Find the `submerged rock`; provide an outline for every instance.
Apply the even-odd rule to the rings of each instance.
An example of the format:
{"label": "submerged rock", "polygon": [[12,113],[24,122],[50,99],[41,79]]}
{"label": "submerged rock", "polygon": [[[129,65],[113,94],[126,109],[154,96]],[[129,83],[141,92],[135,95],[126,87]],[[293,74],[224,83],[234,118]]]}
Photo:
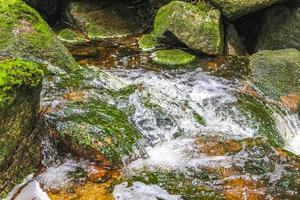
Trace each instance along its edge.
{"label": "submerged rock", "polygon": [[152,57],[153,61],[159,64],[168,65],[183,65],[188,64],[195,60],[196,58],[195,56],[187,53],[181,50],[177,49],[175,50],[161,50],[155,51],[152,55]]}
{"label": "submerged rock", "polygon": [[215,55],[223,53],[223,31],[221,19],[221,15],[219,11],[215,9],[212,10],[201,8],[201,6],[196,6],[189,3],[177,1],[173,1],[165,6],[161,7],[158,11],[155,19],[154,26],[153,34],[157,37],[161,37],[165,32],[169,31],[175,35],[178,39],[190,48],[194,50],[199,51],[206,54]]}
{"label": "submerged rock", "polygon": [[67,6],[66,15],[68,21],[75,24],[84,30],[90,39],[94,40],[98,40],[108,38],[128,36],[134,34],[142,32],[139,27],[135,22],[133,15],[129,12],[125,6],[117,2],[109,3],[105,1],[95,1],[89,2],[82,1],[80,2],[69,2]]}
{"label": "submerged rock", "polygon": [[78,67],[78,66],[74,59],[52,31],[51,29],[36,11],[20,0],[7,0],[9,1],[0,0],[0,7],[0,56],[19,57],[31,60],[41,60],[62,68],[65,70],[70,71]]}
{"label": "submerged rock", "polygon": [[282,0],[210,0],[211,3],[222,11],[223,14],[230,19],[235,19],[247,14],[254,12],[258,10],[262,9],[280,2],[282,2]]}
{"label": "submerged rock", "polygon": [[279,101],[281,97],[293,94],[299,96],[300,92],[300,52],[295,49],[287,49],[285,50],[281,50],[271,51],[267,50],[259,52],[255,54],[250,57],[250,67],[252,71],[252,78],[255,84],[260,91],[265,95],[274,100]]}
{"label": "submerged rock", "polygon": [[39,103],[41,88],[41,82],[43,74],[39,64],[33,62],[25,61],[18,59],[6,60],[0,62],[0,191],[0,195],[5,196],[8,191],[10,190],[29,174],[34,172],[39,165],[40,156],[39,153],[39,136],[37,132],[33,132],[38,117]]}
{"label": "submerged rock", "polygon": [[89,41],[82,35],[70,29],[65,29],[61,31],[60,31],[58,35],[58,38],[62,41],[68,43],[75,44],[87,42]]}
{"label": "submerged rock", "polygon": [[276,6],[271,8],[267,10],[263,18],[262,27],[257,39],[257,43],[255,47],[256,51],[263,50],[273,50],[293,48],[300,50],[300,7],[297,8],[293,7]]}

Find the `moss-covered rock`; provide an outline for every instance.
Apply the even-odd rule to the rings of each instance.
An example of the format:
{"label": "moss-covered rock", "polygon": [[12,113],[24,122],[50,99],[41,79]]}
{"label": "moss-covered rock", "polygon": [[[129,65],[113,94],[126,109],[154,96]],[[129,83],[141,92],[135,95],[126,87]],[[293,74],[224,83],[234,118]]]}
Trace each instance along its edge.
{"label": "moss-covered rock", "polygon": [[262,27],[258,35],[257,42],[255,49],[256,51],[263,50],[273,50],[293,48],[300,50],[300,8],[288,7],[281,6],[277,6],[271,8],[266,11],[263,18]]}
{"label": "moss-covered rock", "polygon": [[75,61],[68,51],[59,40],[47,24],[36,11],[20,0],[0,0],[0,56],[16,57],[20,57],[31,60],[40,60],[45,61],[69,71],[70,71],[78,67]]}
{"label": "moss-covered rock", "polygon": [[280,50],[272,51],[267,50],[259,52],[255,54],[250,57],[250,67],[252,71],[252,78],[256,86],[263,94],[276,101],[280,100],[280,97],[285,96],[291,94],[295,94],[299,96],[300,92],[300,52],[295,49],[288,49],[284,50]]}
{"label": "moss-covered rock", "polygon": [[242,16],[256,11],[267,7],[283,1],[284,0],[210,0],[211,3],[215,6],[220,9],[223,14],[230,19],[235,19]]}
{"label": "moss-covered rock", "polygon": [[70,22],[75,24],[84,30],[90,39],[97,40],[108,38],[119,37],[135,34],[141,32],[141,30],[135,22],[133,15],[121,4],[116,2],[96,1],[84,1],[78,2],[69,2],[67,6],[65,14],[67,18]]}
{"label": "moss-covered rock", "polygon": [[196,58],[195,56],[178,49],[174,49],[176,50],[161,50],[155,51],[152,55],[152,57],[153,61],[159,64],[168,65],[183,65],[188,64],[195,60]]}
{"label": "moss-covered rock", "polygon": [[41,83],[43,72],[40,68],[39,64],[18,59],[6,60],[0,62],[0,190],[0,194],[3,196],[30,173],[34,172],[39,164],[39,136],[37,132],[32,132],[35,126],[37,120],[39,107],[39,99],[41,88]]}
{"label": "moss-covered rock", "polygon": [[67,43],[76,44],[87,42],[89,41],[82,35],[70,29],[65,29],[61,31],[60,31],[58,35],[58,38],[62,41]]}
{"label": "moss-covered rock", "polygon": [[115,164],[124,156],[129,154],[133,149],[138,140],[141,136],[139,132],[129,122],[126,115],[113,106],[111,106],[106,103],[99,101],[93,101],[91,100],[86,102],[80,101],[74,102],[70,102],[63,106],[59,111],[49,114],[47,120],[57,135],[61,140],[63,144],[66,144],[67,148],[73,150],[80,155],[101,161],[108,160]]}
{"label": "moss-covered rock", "polygon": [[145,34],[147,35],[143,35],[139,40],[138,45],[139,43],[139,48],[143,50],[143,51],[147,51],[152,50],[157,46],[157,41],[156,37],[151,34]]}
{"label": "moss-covered rock", "polygon": [[236,29],[235,28],[233,24],[228,23],[226,27],[225,36],[225,54],[228,55],[242,56],[246,54],[246,51]]}
{"label": "moss-covered rock", "polygon": [[206,54],[215,55],[223,53],[223,31],[221,19],[221,15],[219,11],[215,9],[210,10],[204,9],[200,6],[196,6],[189,3],[177,1],[173,1],[165,6],[161,7],[158,11],[155,19],[154,26],[153,34],[157,37],[161,37],[165,32],[169,31],[175,35],[178,39],[192,49]]}

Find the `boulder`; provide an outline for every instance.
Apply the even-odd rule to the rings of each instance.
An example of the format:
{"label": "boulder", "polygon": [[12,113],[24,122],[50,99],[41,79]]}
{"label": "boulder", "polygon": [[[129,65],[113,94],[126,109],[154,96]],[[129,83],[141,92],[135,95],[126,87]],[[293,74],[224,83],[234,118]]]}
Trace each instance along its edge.
{"label": "boulder", "polygon": [[263,94],[274,100],[278,101],[287,96],[299,96],[300,92],[300,52],[295,49],[286,49],[284,50],[278,50],[272,51],[266,50],[253,54],[250,58],[250,63],[251,75],[255,85]]}
{"label": "boulder", "polygon": [[20,183],[27,175],[36,171],[40,161],[39,145],[40,143],[39,139],[40,137],[38,133],[33,131],[35,127],[38,117],[40,93],[41,91],[41,83],[43,72],[40,68],[40,64],[19,59],[10,59],[0,61],[0,190],[0,194],[2,197],[16,185]]}
{"label": "boulder", "polygon": [[123,5],[117,2],[109,3],[105,1],[82,1],[80,2],[69,2],[66,8],[65,15],[68,21],[76,25],[85,31],[89,38],[93,40],[99,40],[107,38],[120,37],[126,36],[142,32],[141,30],[135,21],[133,14]]}
{"label": "boulder", "polygon": [[256,11],[270,6],[279,3],[283,1],[284,0],[210,0],[211,3],[216,7],[221,10],[222,14],[224,15],[231,20],[233,20],[245,15]]}
{"label": "boulder", "polygon": [[226,27],[225,36],[225,54],[227,55],[242,56],[246,54],[246,51],[236,29],[235,28],[233,24],[228,23]]}
{"label": "boulder", "polygon": [[0,0],[0,56],[13,57],[20,57],[26,59],[43,61],[59,67],[67,71],[71,71],[76,68],[78,68],[78,66],[74,59],[52,31],[51,29],[38,13],[38,12],[33,9],[20,0]]}
{"label": "boulder", "polygon": [[300,8],[279,6],[271,8],[267,10],[263,18],[262,27],[257,39],[257,43],[255,49],[256,51],[263,50],[274,50],[291,48],[295,48],[300,50]]}
{"label": "boulder", "polygon": [[154,24],[154,28],[153,33],[156,37],[161,37],[164,33],[168,31],[175,35],[178,39],[190,48],[196,51],[211,55],[215,55],[222,54],[223,50],[223,31],[220,12],[217,10],[204,9],[199,6],[193,5],[189,3],[178,1],[174,1],[160,8],[157,13]]}

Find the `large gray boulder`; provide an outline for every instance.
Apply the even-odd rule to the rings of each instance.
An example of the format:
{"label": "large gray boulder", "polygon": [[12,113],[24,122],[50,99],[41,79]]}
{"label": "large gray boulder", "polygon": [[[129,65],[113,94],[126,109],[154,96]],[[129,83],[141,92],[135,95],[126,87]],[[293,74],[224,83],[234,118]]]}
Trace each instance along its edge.
{"label": "large gray boulder", "polygon": [[172,33],[182,42],[190,48],[196,51],[211,55],[217,55],[223,53],[223,28],[221,19],[221,15],[219,11],[215,9],[212,10],[204,6],[197,5],[193,5],[189,3],[178,1],[174,1],[160,8],[157,13],[154,24],[154,28],[153,33],[156,37],[161,37],[164,33],[168,31]]}
{"label": "large gray boulder", "polygon": [[258,36],[257,41],[256,48],[255,46],[256,51],[263,50],[273,50],[291,48],[295,48],[300,50],[300,7],[296,8],[280,6],[276,6],[267,10],[263,19],[262,28]]}
{"label": "large gray boulder", "polygon": [[211,3],[215,6],[220,9],[223,14],[228,18],[233,20],[238,18],[242,16],[256,11],[267,7],[278,3],[284,1],[282,0],[210,0]]}

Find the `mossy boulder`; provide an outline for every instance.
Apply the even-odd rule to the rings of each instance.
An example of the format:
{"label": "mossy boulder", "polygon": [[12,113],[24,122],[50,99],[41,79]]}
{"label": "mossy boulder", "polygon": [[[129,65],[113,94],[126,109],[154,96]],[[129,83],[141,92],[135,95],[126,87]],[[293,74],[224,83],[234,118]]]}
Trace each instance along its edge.
{"label": "mossy boulder", "polygon": [[190,63],[196,59],[196,56],[190,54],[178,49],[174,49],[176,50],[161,50],[155,51],[152,55],[152,57],[153,61],[159,64],[166,65],[185,65]]}
{"label": "mossy boulder", "polygon": [[143,50],[144,51],[149,51],[154,49],[157,45],[157,41],[156,37],[151,34],[145,34],[147,35],[143,35],[139,40],[138,45],[139,43],[139,48]]}
{"label": "mossy boulder", "polygon": [[0,63],[0,192],[1,196],[3,196],[24,178],[29,174],[37,170],[40,161],[39,152],[39,136],[37,132],[31,132],[34,130],[38,115],[40,94],[41,90],[41,83],[43,72],[40,68],[40,64],[19,59],[1,60]]}
{"label": "mossy boulder", "polygon": [[84,30],[90,39],[95,40],[99,40],[107,38],[120,37],[126,36],[142,32],[141,30],[135,22],[133,14],[129,12],[123,4],[116,2],[96,1],[78,1],[76,2],[69,2],[66,9],[65,14],[69,22],[74,24],[78,26]]}
{"label": "mossy boulder", "polygon": [[20,0],[0,0],[0,55],[10,57],[20,57],[26,59],[44,61],[59,67],[68,71],[72,71],[74,68],[78,68],[78,66],[73,58],[68,51],[63,45],[52,31],[51,29],[38,13],[38,12],[33,9]]}
{"label": "mossy boulder", "polygon": [[47,120],[56,135],[60,138],[61,142],[76,153],[88,158],[100,161],[109,161],[113,164],[118,164],[122,157],[131,153],[141,135],[128,120],[126,115],[113,106],[107,104],[107,103],[96,100],[91,100],[87,101],[70,101],[58,111],[48,115]]}
{"label": "mossy boulder", "polygon": [[292,94],[299,96],[300,92],[300,52],[295,49],[287,49],[283,50],[279,50],[273,51],[266,50],[253,54],[250,58],[250,69],[252,70],[251,75],[255,85],[262,93],[272,99],[278,101],[281,97],[286,96]]}
{"label": "mossy boulder", "polygon": [[283,1],[284,0],[210,0],[211,3],[216,7],[221,10],[222,14],[224,15],[228,18],[233,20],[238,18],[242,16],[256,11],[270,6],[279,3]]}
{"label": "mossy boulder", "polygon": [[258,34],[257,43],[255,49],[256,51],[263,50],[273,50],[293,48],[300,50],[300,8],[279,6],[275,6],[267,10],[264,15],[262,24],[262,28]]}
{"label": "mossy boulder", "polygon": [[77,44],[88,42],[88,40],[82,35],[70,29],[63,29],[63,30],[59,32],[58,37],[60,40],[66,43]]}
{"label": "mossy boulder", "polygon": [[190,48],[196,51],[211,55],[215,55],[222,54],[223,50],[223,29],[221,19],[221,15],[219,11],[215,9],[203,9],[203,7],[194,5],[190,3],[178,1],[174,1],[160,8],[157,13],[154,24],[154,28],[153,33],[156,37],[162,37],[164,33],[168,31],[175,35],[178,39]]}

